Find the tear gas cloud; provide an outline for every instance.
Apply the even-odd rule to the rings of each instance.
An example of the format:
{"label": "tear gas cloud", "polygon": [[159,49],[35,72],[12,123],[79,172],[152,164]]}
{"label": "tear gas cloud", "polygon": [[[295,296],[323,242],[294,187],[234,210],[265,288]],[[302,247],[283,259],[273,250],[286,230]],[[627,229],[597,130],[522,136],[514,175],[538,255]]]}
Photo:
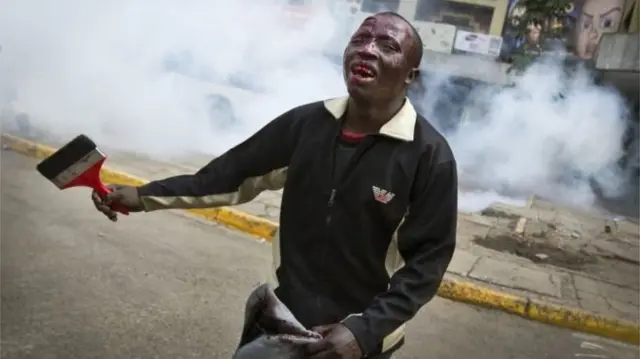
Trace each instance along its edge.
{"label": "tear gas cloud", "polygon": [[[275,7],[260,1],[243,0],[221,1],[118,0],[92,3],[79,0],[44,2],[36,0],[13,0],[0,15],[0,34],[3,48],[1,70],[4,79],[8,74],[17,93],[16,108],[28,112],[34,125],[67,137],[80,132],[89,134],[100,144],[161,155],[195,149],[207,152],[219,153],[236,143],[279,113],[299,103],[342,93],[339,69],[317,55],[330,34],[323,27],[332,25],[328,17],[317,16],[302,33],[289,30]],[[234,106],[243,122],[237,125],[233,133],[227,133],[208,106],[204,96],[225,86],[209,85],[210,80],[219,84],[239,78],[263,92],[256,97],[243,90],[230,91],[233,99],[248,102],[243,106]],[[217,117],[224,118],[229,114],[221,113]],[[314,86],[298,86],[308,83]]]}
{"label": "tear gas cloud", "polygon": [[[294,30],[283,20],[282,7],[274,1],[124,0],[89,2],[78,0],[43,1],[33,0],[7,0],[0,12],[0,87],[2,104],[29,114],[31,125],[59,138],[67,139],[85,132],[102,146],[138,151],[157,156],[176,155],[194,151],[218,154],[249,136],[268,121],[293,106],[346,93],[339,63],[326,54],[340,55],[354,24],[322,8]],[[461,182],[475,191],[461,196],[461,209],[479,209],[504,195],[522,196],[532,192],[586,205],[593,200],[588,178],[597,178],[603,189],[614,195],[624,184],[615,164],[621,153],[620,143],[626,114],[622,100],[613,91],[592,85],[585,71],[567,78],[556,63],[538,63],[510,89],[473,90],[478,102],[469,106],[471,120],[445,130],[459,161]],[[420,97],[419,108],[440,127],[453,120],[439,112],[434,105],[443,93],[439,90],[450,82],[445,74],[424,84],[428,94]],[[219,97],[207,97],[214,93],[226,95],[230,103]],[[444,73],[455,69],[432,69]],[[561,89],[565,98],[556,98]]]}
{"label": "tear gas cloud", "polygon": [[[622,139],[628,125],[629,114],[624,98],[612,88],[594,85],[591,75],[583,66],[566,72],[560,56],[548,56],[540,59],[509,87],[479,87],[471,91],[466,103],[467,111],[461,123],[451,130],[444,130],[453,148],[459,163],[461,182],[469,188],[494,191],[514,197],[523,197],[533,193],[576,205],[592,205],[596,200],[594,186],[603,197],[614,198],[629,193],[625,190],[631,185],[629,173],[617,164],[623,153]],[[437,81],[425,85],[431,94],[448,85]],[[443,127],[447,120],[434,111],[430,117]],[[467,195],[467,207],[484,206],[486,201],[474,201]]]}

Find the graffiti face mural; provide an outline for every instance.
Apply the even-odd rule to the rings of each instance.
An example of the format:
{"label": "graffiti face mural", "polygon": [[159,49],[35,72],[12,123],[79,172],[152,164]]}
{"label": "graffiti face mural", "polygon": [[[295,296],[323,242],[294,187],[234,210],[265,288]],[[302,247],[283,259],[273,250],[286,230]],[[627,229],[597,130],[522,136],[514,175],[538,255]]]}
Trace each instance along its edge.
{"label": "graffiti face mural", "polygon": [[598,43],[604,33],[609,33],[618,31],[623,14],[624,4],[624,0],[586,0],[581,9],[575,34],[575,47],[576,55],[583,59],[591,59],[596,51]]}

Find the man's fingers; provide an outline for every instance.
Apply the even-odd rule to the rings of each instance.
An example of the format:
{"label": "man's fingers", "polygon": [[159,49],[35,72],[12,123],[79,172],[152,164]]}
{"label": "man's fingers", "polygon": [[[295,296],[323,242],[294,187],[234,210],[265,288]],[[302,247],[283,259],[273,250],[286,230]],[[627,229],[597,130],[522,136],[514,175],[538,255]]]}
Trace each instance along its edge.
{"label": "man's fingers", "polygon": [[102,201],[96,193],[93,193],[92,196],[92,201],[94,205],[97,210],[101,211]]}
{"label": "man's fingers", "polygon": [[102,204],[98,207],[98,210],[108,217],[110,220],[115,221],[117,220],[117,216],[116,212],[111,209],[108,205]]}
{"label": "man's fingers", "polygon": [[332,331],[332,330],[335,326],[335,324],[331,324],[329,325],[325,325],[317,326],[312,328],[313,331],[316,332],[324,337],[325,336]]}
{"label": "man's fingers", "polygon": [[[117,221],[117,216],[116,212],[112,210],[109,203],[107,198],[102,198],[97,191],[93,191],[91,195],[92,202],[93,202],[96,209],[101,212],[112,221],[115,222]],[[112,197],[111,201],[114,199]],[[110,193],[111,194],[114,192]]]}
{"label": "man's fingers", "polygon": [[121,198],[122,196],[120,195],[122,194],[117,191],[113,191],[113,192],[107,194],[104,199],[104,203],[108,205],[110,205],[114,203],[114,202],[118,202]]}
{"label": "man's fingers", "polygon": [[331,343],[325,339],[321,339],[316,341],[315,341],[306,345],[305,348],[305,353],[308,355],[315,355],[329,350],[330,348]]}
{"label": "man's fingers", "polygon": [[300,334],[310,338],[316,338],[318,339],[323,337],[323,335],[315,331],[310,330],[306,330]]}
{"label": "man's fingers", "polygon": [[91,198],[93,202],[96,206],[99,206],[103,204],[103,199],[99,194],[97,191],[93,191],[91,197]]}

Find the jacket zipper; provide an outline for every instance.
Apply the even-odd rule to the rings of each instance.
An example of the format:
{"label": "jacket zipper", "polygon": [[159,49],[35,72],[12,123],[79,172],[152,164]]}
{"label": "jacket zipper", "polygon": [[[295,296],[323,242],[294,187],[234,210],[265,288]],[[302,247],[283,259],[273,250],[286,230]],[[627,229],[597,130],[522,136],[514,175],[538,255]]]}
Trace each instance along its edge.
{"label": "jacket zipper", "polygon": [[327,205],[328,210],[326,219],[326,223],[327,225],[330,224],[332,215],[332,208],[334,204],[335,194],[336,194],[336,190],[335,188],[331,190]]}
{"label": "jacket zipper", "polygon": [[335,160],[338,137],[340,133],[342,125],[339,123],[330,144],[329,169],[329,177],[331,185],[331,189],[327,203],[327,213],[326,218],[327,232],[332,218],[332,206],[333,208],[336,192],[336,188],[338,184],[338,181],[335,177]]}
{"label": "jacket zipper", "polygon": [[330,225],[332,217],[332,209],[334,205],[335,197],[337,192],[337,188],[348,176],[360,160],[364,153],[373,146],[375,139],[367,137],[368,138],[363,139],[363,143],[360,143],[358,148],[349,160],[346,167],[339,176],[339,178],[334,178],[334,173],[336,144],[335,139],[332,145],[331,164],[331,176],[332,186],[327,203],[327,211],[326,222],[327,226]]}

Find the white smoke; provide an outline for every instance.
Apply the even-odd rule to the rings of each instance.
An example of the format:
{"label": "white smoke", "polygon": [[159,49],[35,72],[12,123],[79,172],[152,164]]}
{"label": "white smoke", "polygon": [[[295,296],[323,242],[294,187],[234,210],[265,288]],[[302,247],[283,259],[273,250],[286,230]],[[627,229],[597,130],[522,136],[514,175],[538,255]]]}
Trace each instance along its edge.
{"label": "white smoke", "polygon": [[581,67],[571,71],[565,71],[558,59],[543,58],[528,69],[523,76],[515,79],[514,86],[481,93],[484,97],[467,122],[462,123],[449,137],[458,159],[462,178],[468,182],[486,188],[526,195],[533,193],[576,205],[593,204],[596,199],[592,189],[595,182],[606,197],[620,196],[626,183],[616,162],[622,155],[621,140],[626,129],[628,114],[622,97],[610,88],[595,85],[588,71]]}
{"label": "white smoke", "polygon": [[[282,7],[273,1],[129,0],[92,1],[70,0],[49,1],[33,0],[5,0],[0,7],[0,89],[14,98],[15,110],[28,113],[33,126],[63,138],[85,133],[102,145],[161,156],[196,151],[218,154],[247,137],[275,116],[297,105],[345,93],[340,65],[326,57],[327,53],[340,56],[353,25],[345,18],[337,18],[321,8],[293,30],[283,18]],[[598,178],[605,189],[612,193],[621,187],[621,176],[612,170],[620,154],[620,140],[624,127],[625,108],[621,100],[613,91],[593,85],[584,71],[567,77],[556,63],[541,63],[530,70],[511,89],[480,91],[480,105],[472,105],[472,121],[447,132],[460,165],[461,183],[484,191],[461,197],[461,207],[477,209],[501,198],[495,192],[520,196],[535,193],[581,204],[590,204],[593,199],[588,179]],[[436,116],[433,107],[441,93],[433,88],[448,85],[445,75],[427,85],[428,92],[419,105],[428,117]],[[231,99],[234,118],[224,103],[210,104],[205,99],[212,93],[222,94]],[[240,82],[250,86],[251,90],[232,88]],[[558,100],[558,92],[563,92],[564,99]]]}
{"label": "white smoke", "polygon": [[[34,125],[68,137],[83,131],[102,144],[161,155],[194,149],[218,153],[227,149],[280,113],[298,104],[343,93],[340,70],[319,55],[330,39],[335,23],[327,13],[319,12],[303,28],[293,31],[286,23],[279,7],[252,0],[221,1],[117,0],[98,2],[67,0],[53,2],[33,0],[5,0],[0,16],[0,40],[3,48],[0,66],[0,76],[17,88],[17,109],[29,113]],[[206,96],[213,91],[228,96],[237,102],[234,107],[242,123],[235,124],[234,135],[230,136],[219,125],[215,115],[207,112]],[[260,94],[234,89],[224,83],[239,77],[265,93]]]}

